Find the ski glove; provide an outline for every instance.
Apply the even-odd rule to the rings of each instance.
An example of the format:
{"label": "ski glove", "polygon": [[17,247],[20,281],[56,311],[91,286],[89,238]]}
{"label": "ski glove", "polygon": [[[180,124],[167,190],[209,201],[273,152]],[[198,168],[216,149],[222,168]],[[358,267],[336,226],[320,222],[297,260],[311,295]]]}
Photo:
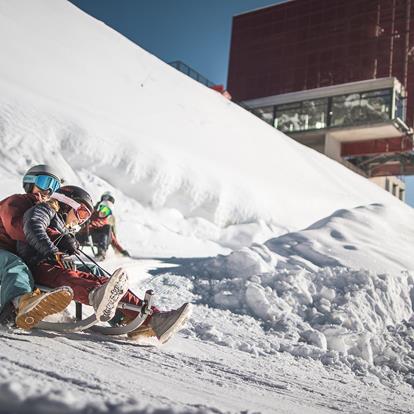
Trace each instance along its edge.
{"label": "ski glove", "polygon": [[57,244],[57,246],[61,252],[62,252],[66,253],[70,255],[75,254],[79,247],[79,244],[74,235],[70,234],[65,234],[60,240]]}
{"label": "ski glove", "polygon": [[75,270],[76,272],[77,267],[75,262],[73,258],[63,253],[59,252],[55,254],[55,260],[57,264],[66,269],[71,270]]}

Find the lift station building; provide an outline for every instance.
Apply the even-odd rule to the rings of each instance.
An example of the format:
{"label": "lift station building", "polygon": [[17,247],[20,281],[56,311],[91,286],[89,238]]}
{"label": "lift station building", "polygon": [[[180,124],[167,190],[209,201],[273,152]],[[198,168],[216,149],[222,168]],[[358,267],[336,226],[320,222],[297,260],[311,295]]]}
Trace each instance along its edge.
{"label": "lift station building", "polygon": [[375,182],[404,201],[405,186],[403,176],[414,175],[413,133],[414,103],[414,0],[292,0],[235,16],[233,20],[228,80],[228,89],[233,98],[266,122],[303,144],[323,153]]}

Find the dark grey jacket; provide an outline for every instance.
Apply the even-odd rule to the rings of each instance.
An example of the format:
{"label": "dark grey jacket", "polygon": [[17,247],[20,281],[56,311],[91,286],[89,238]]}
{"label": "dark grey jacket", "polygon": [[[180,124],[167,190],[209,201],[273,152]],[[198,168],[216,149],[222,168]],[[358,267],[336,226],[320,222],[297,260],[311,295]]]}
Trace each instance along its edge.
{"label": "dark grey jacket", "polygon": [[60,215],[47,203],[39,203],[26,211],[23,217],[23,228],[26,238],[26,242],[18,242],[17,247],[17,253],[30,267],[46,259],[51,259],[59,250],[51,239],[47,232],[48,228],[60,234],[67,234],[68,232]]}

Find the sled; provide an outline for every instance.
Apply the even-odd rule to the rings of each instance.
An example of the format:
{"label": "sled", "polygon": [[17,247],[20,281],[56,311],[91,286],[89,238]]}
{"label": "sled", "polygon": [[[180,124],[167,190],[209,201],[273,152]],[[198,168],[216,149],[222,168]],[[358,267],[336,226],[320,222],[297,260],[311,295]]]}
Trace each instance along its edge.
{"label": "sled", "polygon": [[[131,310],[137,312],[137,317],[129,323],[123,326],[104,326],[98,325],[99,321],[94,314],[82,320],[82,304],[76,301],[76,320],[73,322],[50,322],[42,321],[37,324],[36,328],[53,331],[62,332],[76,332],[83,331],[87,329],[106,335],[123,335],[136,329],[141,326],[147,317],[152,314],[153,290],[147,290],[141,305],[133,305],[126,303],[120,302],[117,308]],[[47,292],[54,289],[41,285],[35,285],[40,291]]]}

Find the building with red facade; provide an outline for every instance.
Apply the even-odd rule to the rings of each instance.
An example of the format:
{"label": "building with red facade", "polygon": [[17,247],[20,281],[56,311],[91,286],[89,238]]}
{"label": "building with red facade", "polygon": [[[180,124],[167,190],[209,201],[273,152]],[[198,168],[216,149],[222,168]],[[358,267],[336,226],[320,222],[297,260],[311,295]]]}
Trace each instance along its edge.
{"label": "building with red facade", "polygon": [[272,6],[235,16],[233,22],[228,81],[228,88],[234,100],[241,103],[265,121],[302,143],[324,153],[367,177],[381,177],[384,186],[403,199],[403,184],[390,176],[414,175],[414,164],[412,132],[414,112],[414,0],[292,0]]}

